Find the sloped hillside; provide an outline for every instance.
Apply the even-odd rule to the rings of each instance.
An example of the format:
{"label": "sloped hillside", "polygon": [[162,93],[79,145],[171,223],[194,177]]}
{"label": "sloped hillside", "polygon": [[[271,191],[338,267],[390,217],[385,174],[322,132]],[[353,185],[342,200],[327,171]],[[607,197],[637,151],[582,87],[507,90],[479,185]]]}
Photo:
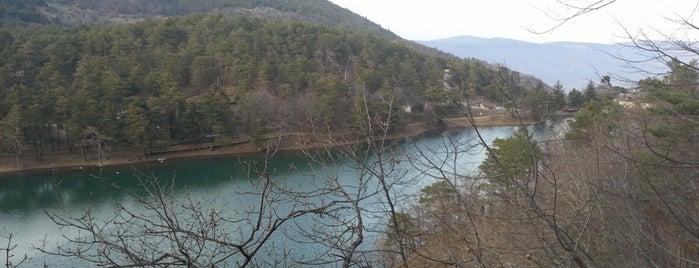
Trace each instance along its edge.
{"label": "sloped hillside", "polygon": [[299,20],[332,26],[339,26],[363,31],[383,34],[388,36],[392,34],[374,23],[326,0],[286,0],[282,1],[268,0],[258,0],[254,1],[244,0],[32,0],[26,1],[0,0],[1,9],[0,16],[6,24],[29,23],[55,23],[68,25],[127,23],[144,19],[197,14],[222,14],[226,16],[244,16],[271,19]]}
{"label": "sloped hillside", "polygon": [[442,84],[442,72],[447,64],[445,60],[422,55],[405,46],[377,36],[301,22],[290,22],[245,18],[231,19],[221,16],[197,16],[144,21],[130,24],[72,28],[50,27],[35,27],[1,30],[2,52],[0,59],[0,118],[15,121],[27,136],[26,140],[50,140],[52,133],[46,126],[65,126],[69,133],[78,136],[87,126],[95,127],[119,144],[139,146],[182,141],[195,141],[215,133],[226,136],[279,130],[284,122],[300,121],[305,114],[330,122],[344,122],[337,127],[347,126],[355,86],[360,85],[372,94],[399,86],[405,93],[406,98],[417,100]]}
{"label": "sloped hillside", "polygon": [[[257,1],[163,1],[119,1],[111,0],[91,1],[36,0],[2,6],[5,24],[0,30],[0,123],[8,134],[0,142],[1,150],[15,150],[17,142],[30,144],[36,149],[52,142],[51,148],[61,150],[61,142],[83,141],[87,132],[108,136],[112,145],[136,148],[145,148],[188,142],[200,142],[219,137],[262,136],[270,132],[303,131],[307,125],[330,126],[334,132],[357,128],[356,108],[362,100],[372,111],[372,117],[380,121],[387,96],[395,97],[391,112],[398,112],[401,105],[414,104],[417,112],[426,101],[446,106],[434,110],[437,116],[444,116],[458,104],[464,96],[482,96],[485,100],[523,99],[531,88],[543,88],[542,83],[500,66],[492,66],[475,59],[464,60],[415,45],[382,30],[372,30],[371,22],[359,27],[351,19],[359,16],[321,0]],[[98,12],[100,18],[152,18],[124,24],[109,23],[67,27],[57,23],[71,16],[79,17],[78,12]],[[397,132],[410,118],[404,114],[390,117]],[[219,14],[171,16],[182,14],[204,12],[208,10]],[[56,16],[43,19],[35,14],[50,14]],[[304,19],[275,19],[287,16]]]}

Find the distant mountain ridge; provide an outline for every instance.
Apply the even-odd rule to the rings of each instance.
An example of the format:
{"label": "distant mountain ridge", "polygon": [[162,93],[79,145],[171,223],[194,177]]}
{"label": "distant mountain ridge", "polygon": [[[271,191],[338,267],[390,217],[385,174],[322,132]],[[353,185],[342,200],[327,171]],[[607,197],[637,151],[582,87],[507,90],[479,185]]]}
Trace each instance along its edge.
{"label": "distant mountain ridge", "polygon": [[638,58],[638,51],[623,44],[607,44],[564,42],[555,42],[539,44],[504,38],[483,38],[471,36],[460,36],[451,38],[429,41],[416,41],[420,43],[464,58],[477,58],[492,63],[503,64],[515,70],[538,77],[551,86],[558,81],[568,90],[575,88],[580,89],[585,87],[589,81],[599,83],[601,76],[608,75],[613,76],[612,82],[621,86],[630,86],[628,81],[637,81],[646,77],[648,75],[631,71],[623,60],[618,59],[619,56],[630,58]]}

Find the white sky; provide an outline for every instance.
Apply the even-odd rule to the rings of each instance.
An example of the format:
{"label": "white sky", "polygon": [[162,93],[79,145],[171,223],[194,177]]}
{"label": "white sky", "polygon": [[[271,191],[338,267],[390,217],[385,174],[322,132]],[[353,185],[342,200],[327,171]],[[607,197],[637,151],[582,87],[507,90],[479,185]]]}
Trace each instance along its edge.
{"label": "white sky", "polygon": [[581,4],[598,0],[422,0],[329,0],[334,3],[369,19],[406,39],[413,40],[431,40],[463,35],[471,35],[481,37],[502,37],[534,42],[568,41],[609,43],[626,41],[622,25],[635,33],[642,27],[650,34],[657,31],[651,29],[659,29],[665,34],[678,34],[676,25],[669,23],[667,18],[675,19],[679,17],[688,18],[697,8],[697,0],[619,0],[603,9],[572,20],[551,33],[545,34],[533,34],[526,29],[541,30],[547,29],[556,24],[554,20],[548,18],[544,12],[566,14],[564,8],[558,1]]}

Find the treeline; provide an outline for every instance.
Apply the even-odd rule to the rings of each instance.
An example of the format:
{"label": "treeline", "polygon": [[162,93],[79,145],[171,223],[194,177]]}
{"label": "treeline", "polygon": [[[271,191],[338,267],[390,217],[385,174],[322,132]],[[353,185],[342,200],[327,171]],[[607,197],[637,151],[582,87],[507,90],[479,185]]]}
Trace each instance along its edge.
{"label": "treeline", "polygon": [[297,13],[301,15],[308,15],[316,13],[320,11],[329,11],[334,5],[328,1],[318,0],[287,0],[283,1],[265,0],[150,0],[137,0],[131,1],[109,0],[101,0],[97,1],[91,0],[44,0],[44,2],[66,5],[76,6],[83,9],[100,10],[108,10],[123,14],[139,14],[151,16],[155,15],[164,16],[174,16],[207,13],[216,10],[222,10],[230,8],[241,9],[253,9],[263,7],[274,9],[283,12],[290,12]]}
{"label": "treeline", "polygon": [[477,61],[429,57],[418,53],[402,44],[374,35],[362,34],[348,30],[296,22],[244,18],[230,19],[220,16],[190,16],[146,21],[129,25],[81,27],[68,29],[50,26],[17,28],[0,30],[0,119],[3,123],[3,140],[5,144],[23,143],[38,146],[49,143],[57,150],[65,148],[60,140],[80,141],[94,136],[94,131],[85,132],[89,128],[108,138],[110,144],[140,148],[238,135],[261,135],[270,131],[298,129],[308,121],[338,129],[352,127],[352,108],[364,97],[379,111],[382,96],[389,93],[396,96],[396,109],[407,103],[423,103],[428,100],[446,101],[444,68],[452,68],[469,76],[455,75],[447,80],[455,84],[468,85],[477,93],[502,91],[498,77],[487,65]]}
{"label": "treeline", "polygon": [[342,27],[368,33],[376,33],[393,38],[398,38],[376,24],[345,9],[340,8],[331,2],[323,0],[288,0],[284,1],[256,0],[136,0],[129,1],[115,0],[41,0],[21,1],[1,0],[0,5],[0,25],[9,26],[33,24],[78,25],[131,22],[140,19],[155,18],[201,14],[222,14],[228,17],[244,16],[268,19],[291,20],[305,21],[318,24]]}
{"label": "treeline", "polygon": [[50,20],[38,11],[36,7],[45,6],[44,0],[28,0],[24,1],[6,0],[0,0],[0,27],[4,27],[22,25],[29,23],[42,24],[50,23]]}

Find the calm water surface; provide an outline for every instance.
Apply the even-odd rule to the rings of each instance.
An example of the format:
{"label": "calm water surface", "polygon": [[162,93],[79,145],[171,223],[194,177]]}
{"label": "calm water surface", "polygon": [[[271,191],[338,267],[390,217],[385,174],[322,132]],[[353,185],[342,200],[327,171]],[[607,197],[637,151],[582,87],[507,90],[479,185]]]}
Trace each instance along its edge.
{"label": "calm water surface", "polygon": [[[18,249],[14,252],[17,256],[27,254],[30,258],[28,266],[33,267],[46,263],[54,267],[73,266],[81,264],[75,260],[46,256],[31,248],[41,245],[41,240],[59,242],[63,236],[76,236],[73,230],[61,229],[48,219],[46,212],[64,215],[77,215],[88,206],[93,207],[98,217],[113,215],[115,202],[128,204],[132,201],[121,191],[115,190],[112,183],[137,192],[142,190],[132,168],[128,166],[115,166],[98,169],[74,169],[53,171],[30,172],[23,174],[0,175],[0,235],[14,234],[13,242],[18,243]],[[138,170],[166,179],[174,178],[177,192],[188,192],[195,198],[203,200],[214,209],[219,207],[242,206],[257,200],[252,197],[239,195],[251,187],[244,170],[248,163],[260,163],[257,156],[231,156],[223,157],[184,159],[168,159],[162,163],[157,162],[144,166],[137,166]],[[275,179],[283,180],[301,189],[317,187],[325,177],[300,154],[278,154],[269,165]],[[403,144],[404,155],[396,157],[411,157],[418,148],[431,151],[430,157],[443,158],[446,133],[422,137]],[[408,160],[401,163],[410,178],[407,183],[398,185],[400,192],[415,196],[421,188],[434,182],[422,174],[412,171]],[[481,146],[462,153],[458,160],[458,168],[462,174],[473,174],[486,155]],[[481,133],[487,141],[507,137],[515,131],[517,127],[490,127],[481,129]],[[344,181],[351,183],[357,172],[351,164],[335,163],[330,169]],[[452,139],[463,145],[477,144],[474,130],[468,129],[448,133]],[[384,219],[380,216],[369,219],[367,224],[378,230],[385,227]],[[307,245],[292,245],[297,254],[312,255],[314,249]],[[537,134],[541,136],[551,132],[550,126],[536,128]],[[275,237],[274,243],[293,243],[281,237]],[[5,237],[0,237],[0,243],[6,243]],[[369,242],[377,238],[369,236]]]}

